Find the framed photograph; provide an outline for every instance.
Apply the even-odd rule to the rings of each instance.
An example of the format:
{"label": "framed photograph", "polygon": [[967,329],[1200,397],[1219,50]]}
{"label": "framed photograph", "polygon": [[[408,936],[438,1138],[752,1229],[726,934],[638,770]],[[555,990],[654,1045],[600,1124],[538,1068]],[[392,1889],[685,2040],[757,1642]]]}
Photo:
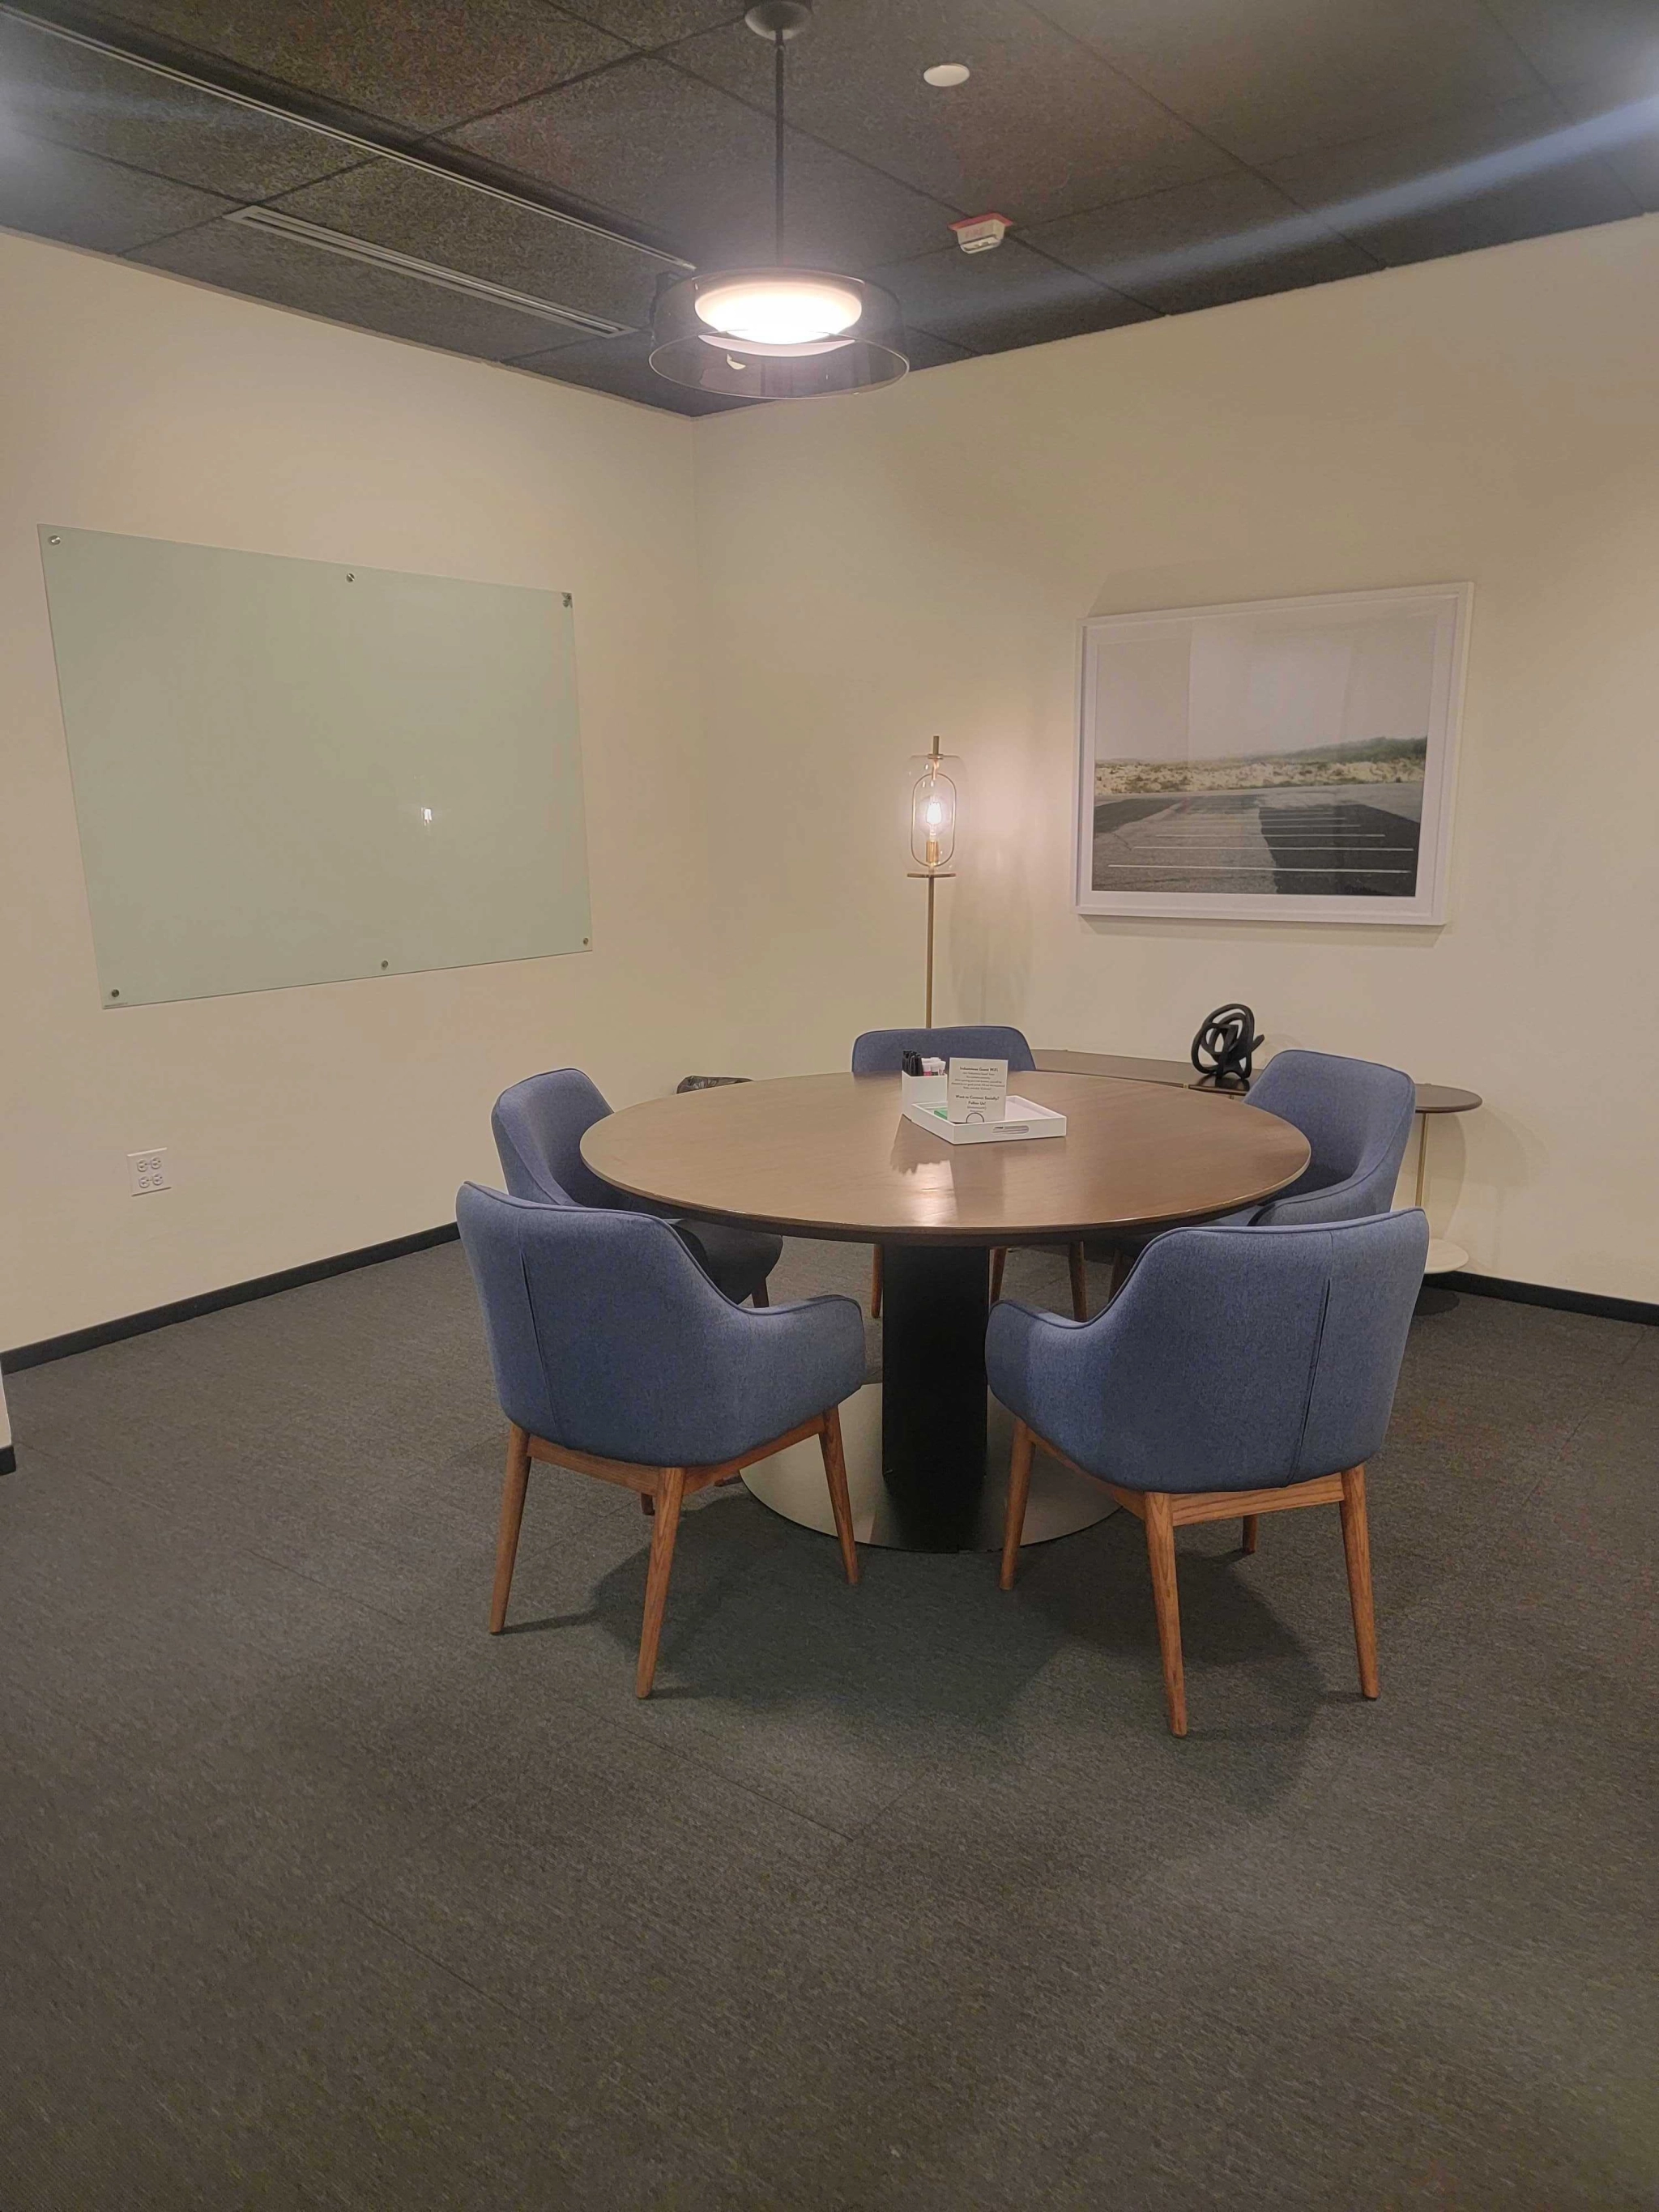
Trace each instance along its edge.
{"label": "framed photograph", "polygon": [[1372,591],[1093,618],[1083,626],[1075,906],[1087,915],[1437,925],[1444,919],[1453,775],[1472,589],[1467,583]]}

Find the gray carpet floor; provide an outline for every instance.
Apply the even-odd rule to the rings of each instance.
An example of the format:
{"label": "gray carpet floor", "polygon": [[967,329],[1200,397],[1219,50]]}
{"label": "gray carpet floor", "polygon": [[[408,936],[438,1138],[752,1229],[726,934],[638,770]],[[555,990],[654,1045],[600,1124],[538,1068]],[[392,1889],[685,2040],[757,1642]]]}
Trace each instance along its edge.
{"label": "gray carpet floor", "polygon": [[[708,1494],[684,1523],[657,1698],[639,1707],[631,1687],[648,1529],[631,1497],[572,1475],[533,1479],[508,1636],[483,1632],[502,1449],[470,1283],[453,1245],[18,1375],[9,1383],[21,1466],[1,1484],[0,2203],[9,2208],[862,2208],[1188,2212],[1190,2208],[1649,2208],[1658,2203],[1650,1694],[1659,1331],[1468,1297],[1416,1325],[1391,1440],[1370,1480],[1384,1696],[1358,1698],[1335,1514],[1270,1518],[1248,1561],[1230,1524],[1183,1536],[1182,1577],[1194,1733],[1167,1737],[1139,1527],[1126,1516],[1029,1554],[1017,1593],[999,1595],[990,1558],[867,1553],[860,1589],[842,1583],[833,1547],[732,1491]],[[863,1285],[863,1253],[801,1243],[787,1253],[780,1291]],[[1010,1290],[1062,1301],[1058,1262],[1016,1257]]]}

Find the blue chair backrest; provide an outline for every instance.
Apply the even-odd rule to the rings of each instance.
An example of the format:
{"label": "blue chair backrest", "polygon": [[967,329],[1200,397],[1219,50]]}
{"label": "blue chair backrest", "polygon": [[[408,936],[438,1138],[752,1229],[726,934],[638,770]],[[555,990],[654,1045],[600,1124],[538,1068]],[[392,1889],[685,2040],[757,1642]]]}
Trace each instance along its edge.
{"label": "blue chair backrest", "polygon": [[1410,1076],[1380,1064],[1299,1049],[1279,1053],[1250,1089],[1249,1103],[1293,1123],[1309,1139],[1312,1154],[1309,1167],[1293,1185],[1265,1205],[1256,1218],[1261,1224],[1284,1225],[1360,1219],[1389,1209],[1415,1111],[1415,1086]]}
{"label": "blue chair backrest", "polygon": [[851,1071],[856,1075],[899,1073],[902,1054],[908,1051],[949,1059],[953,1057],[1006,1060],[1011,1071],[1030,1072],[1036,1064],[1025,1036],[1014,1027],[983,1024],[877,1030],[864,1033],[854,1042]]}
{"label": "blue chair backrest", "polygon": [[589,1127],[611,1112],[607,1102],[586,1074],[572,1067],[528,1077],[503,1091],[492,1111],[491,1124],[507,1191],[515,1198],[559,1206],[615,1207],[619,1195],[587,1168],[580,1155],[580,1139]]}
{"label": "blue chair backrest", "polygon": [[605,1456],[646,1464],[682,1464],[709,1391],[711,1340],[732,1310],[666,1221],[614,1209],[598,1211],[521,1200],[468,1183],[457,1196],[460,1236],[477,1286],[499,1401],[507,1418],[536,1436]]}
{"label": "blue chair backrest", "polygon": [[[1080,1422],[1077,1456],[1131,1488],[1183,1491],[1275,1486],[1362,1465],[1383,1443],[1427,1250],[1429,1229],[1423,1212],[1413,1209],[1361,1222],[1284,1229],[1194,1227],[1168,1232],[1147,1246],[1116,1300],[1085,1329],[1097,1337],[1101,1358],[1087,1365],[1099,1386],[1090,1406],[1070,1393],[1065,1425]],[[1052,1440],[1070,1452],[1066,1435]]]}

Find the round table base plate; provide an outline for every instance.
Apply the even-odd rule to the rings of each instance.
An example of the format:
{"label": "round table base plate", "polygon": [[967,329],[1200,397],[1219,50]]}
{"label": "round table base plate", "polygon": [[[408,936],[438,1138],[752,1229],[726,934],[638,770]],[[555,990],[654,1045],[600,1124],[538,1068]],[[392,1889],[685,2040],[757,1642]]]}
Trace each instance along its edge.
{"label": "round table base plate", "polygon": [[[857,1542],[888,1548],[915,1548],[901,1532],[899,1516],[883,1479],[881,1468],[882,1395],[880,1384],[867,1384],[840,1409],[855,1535]],[[787,1519],[830,1535],[835,1531],[818,1442],[815,1437],[747,1469],[742,1480],[756,1498]],[[1060,1465],[1039,1451],[1035,1461],[1024,1534],[1024,1544],[1041,1543],[1079,1532],[1117,1510],[1101,1486]],[[988,1464],[975,1541],[982,1549],[1000,1550],[1013,1418],[992,1398],[988,1409]]]}
{"label": "round table base plate", "polygon": [[1455,1271],[1467,1266],[1469,1255],[1465,1249],[1447,1239],[1437,1237],[1431,1237],[1425,1269],[1425,1276],[1434,1276]]}

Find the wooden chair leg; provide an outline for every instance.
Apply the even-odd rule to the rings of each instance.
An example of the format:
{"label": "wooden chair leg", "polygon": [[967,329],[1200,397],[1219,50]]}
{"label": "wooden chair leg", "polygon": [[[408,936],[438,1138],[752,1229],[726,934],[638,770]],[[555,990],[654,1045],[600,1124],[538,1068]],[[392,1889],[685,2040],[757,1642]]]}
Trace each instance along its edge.
{"label": "wooden chair leg", "polygon": [[882,1309],[884,1272],[884,1249],[878,1244],[873,1248],[872,1258],[871,1297],[870,1301],[872,1319],[880,1319]]}
{"label": "wooden chair leg", "polygon": [[1074,1320],[1086,1322],[1089,1316],[1085,1249],[1082,1242],[1075,1242],[1068,1247],[1068,1259]]}
{"label": "wooden chair leg", "polygon": [[1010,1465],[1000,1585],[1005,1591],[1013,1588],[1029,1495],[1035,1444],[1034,1432],[1022,1419],[1015,1422]]}
{"label": "wooden chair leg", "polygon": [[827,1412],[820,1435],[822,1456],[847,1579],[849,1584],[857,1584],[860,1576],[838,1406]]}
{"label": "wooden chair leg", "polygon": [[1124,1247],[1119,1246],[1114,1249],[1109,1289],[1109,1298],[1115,1297],[1127,1279],[1133,1263],[1133,1254]]}
{"label": "wooden chair leg", "polygon": [[1364,1467],[1346,1470],[1342,1476],[1342,1496],[1340,1508],[1360,1684],[1364,1696],[1374,1700],[1379,1694],[1376,1635]]}
{"label": "wooden chair leg", "polygon": [[684,1490],[684,1473],[683,1468],[668,1468],[659,1477],[653,1522],[642,1628],[636,1674],[636,1696],[642,1699],[650,1695],[654,1676]]}
{"label": "wooden chair leg", "polygon": [[751,1304],[753,1307],[759,1309],[769,1308],[769,1291],[768,1283],[763,1279],[756,1288],[751,1295]]}
{"label": "wooden chair leg", "polygon": [[495,1571],[489,1619],[489,1632],[499,1635],[504,1627],[526,1498],[530,1463],[527,1432],[515,1425],[510,1426],[500,1516]]}
{"label": "wooden chair leg", "polygon": [[1166,1705],[1170,1733],[1183,1738],[1188,1729],[1171,1500],[1168,1493],[1148,1492],[1145,1496],[1146,1541],[1162,1659]]}
{"label": "wooden chair leg", "polygon": [[1257,1548],[1259,1516],[1255,1515],[1243,1516],[1242,1527],[1243,1530],[1242,1548],[1245,1554],[1254,1554]]}
{"label": "wooden chair leg", "polygon": [[1006,1248],[998,1247],[992,1249],[990,1258],[989,1299],[993,1304],[1001,1297],[1007,1251]]}

